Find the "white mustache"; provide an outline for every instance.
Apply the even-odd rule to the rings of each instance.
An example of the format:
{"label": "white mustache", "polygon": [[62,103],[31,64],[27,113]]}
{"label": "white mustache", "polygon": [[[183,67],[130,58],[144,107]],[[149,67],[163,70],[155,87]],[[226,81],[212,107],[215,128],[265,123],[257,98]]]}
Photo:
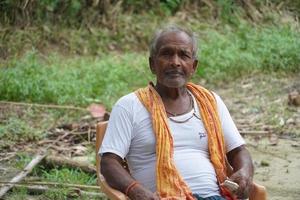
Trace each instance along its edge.
{"label": "white mustache", "polygon": [[179,70],[172,70],[174,69],[165,71],[165,74],[177,74],[184,75],[183,71]]}

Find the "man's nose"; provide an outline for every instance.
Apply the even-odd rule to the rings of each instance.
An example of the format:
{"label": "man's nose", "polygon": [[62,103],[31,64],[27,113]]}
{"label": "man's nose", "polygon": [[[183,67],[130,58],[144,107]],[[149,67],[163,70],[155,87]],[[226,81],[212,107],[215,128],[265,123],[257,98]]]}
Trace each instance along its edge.
{"label": "man's nose", "polygon": [[175,67],[179,67],[180,65],[180,59],[178,55],[176,54],[172,56],[171,61],[171,66]]}

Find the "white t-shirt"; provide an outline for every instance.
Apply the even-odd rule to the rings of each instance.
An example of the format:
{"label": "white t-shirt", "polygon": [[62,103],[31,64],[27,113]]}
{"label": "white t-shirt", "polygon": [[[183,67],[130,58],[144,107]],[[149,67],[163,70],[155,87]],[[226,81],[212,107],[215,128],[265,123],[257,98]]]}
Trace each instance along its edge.
{"label": "white t-shirt", "polygon": [[[139,182],[152,191],[156,192],[156,156],[155,147],[156,143],[151,120],[150,114],[139,100],[135,93],[131,93],[118,100],[113,108],[105,135],[99,153],[101,154],[110,152],[127,159],[131,174]],[[184,123],[176,123],[169,119],[168,121],[173,139],[174,149],[174,159],[176,167],[179,172],[193,193],[196,193],[205,198],[214,195],[220,195],[219,189],[214,168],[210,161],[207,140],[206,132],[202,122],[197,117],[201,118],[198,106],[193,96],[196,116]],[[225,143],[227,152],[245,143],[243,139],[240,135],[225,105],[219,96],[215,94],[219,114],[224,135]],[[191,112],[172,118],[178,121],[183,121],[193,115],[193,109]]]}

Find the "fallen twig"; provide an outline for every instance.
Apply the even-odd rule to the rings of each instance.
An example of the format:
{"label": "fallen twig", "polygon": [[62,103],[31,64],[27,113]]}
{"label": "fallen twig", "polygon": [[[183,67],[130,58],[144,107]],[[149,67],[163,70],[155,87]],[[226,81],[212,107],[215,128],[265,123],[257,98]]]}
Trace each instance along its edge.
{"label": "fallen twig", "polygon": [[69,150],[69,147],[62,147],[53,145],[49,145],[49,149],[54,149],[56,152],[61,153],[59,152],[64,152]]}
{"label": "fallen twig", "polygon": [[267,135],[271,132],[267,131],[262,131],[264,130],[256,131],[252,131],[248,130],[246,131],[242,130],[240,131],[239,131],[241,135],[251,135],[255,136],[262,135]]}
{"label": "fallen twig", "polygon": [[[99,186],[82,185],[78,184],[61,183],[55,182],[49,182],[33,181],[23,181],[16,184],[17,185],[43,185],[57,187],[57,186],[62,187],[60,186],[69,187],[84,189],[94,189],[99,190]],[[8,184],[11,182],[0,181],[0,184]]]}
{"label": "fallen twig", "polygon": [[[11,152],[13,153],[7,153],[6,155],[8,156],[5,157],[0,159],[0,163],[2,161],[8,160],[12,158],[16,155],[16,152]],[[0,156],[5,156],[5,154],[3,155]],[[7,155],[7,154],[8,154],[9,155]]]}
{"label": "fallen twig", "polygon": [[86,108],[71,106],[53,105],[51,104],[36,104],[20,102],[3,101],[0,101],[0,103],[14,105],[26,106],[41,107],[45,108],[62,109],[70,109],[74,110],[89,111]]}
{"label": "fallen twig", "polygon": [[40,181],[43,179],[41,177],[31,176],[27,177],[26,176],[22,182],[31,182]]}
{"label": "fallen twig", "polygon": [[256,127],[263,126],[266,124],[262,123],[237,123],[237,127],[241,128]]}
{"label": "fallen twig", "polygon": [[[47,186],[37,185],[32,186],[19,184],[15,184],[15,187],[20,188],[26,188],[29,193],[40,194],[41,194],[48,191],[56,192],[60,190],[56,189],[54,189]],[[95,192],[89,192],[81,190],[77,188],[68,188],[70,189],[68,193],[74,197],[77,196],[77,197],[83,195],[92,197],[103,198],[107,196],[103,193]]]}
{"label": "fallen twig", "polygon": [[9,181],[9,183],[3,186],[0,190],[0,199],[5,195],[7,191],[9,191],[15,184],[19,182],[23,179],[31,172],[33,168],[37,165],[45,158],[46,154],[42,154],[44,155],[38,155],[33,159],[31,161],[19,174]]}
{"label": "fallen twig", "polygon": [[6,152],[4,153],[0,153],[0,156],[11,155],[12,154],[16,154],[16,152]]}

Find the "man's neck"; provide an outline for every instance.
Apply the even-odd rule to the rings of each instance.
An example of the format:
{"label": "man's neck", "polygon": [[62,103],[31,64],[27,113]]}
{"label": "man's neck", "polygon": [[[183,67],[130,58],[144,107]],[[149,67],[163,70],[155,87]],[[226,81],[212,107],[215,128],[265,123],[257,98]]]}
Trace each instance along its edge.
{"label": "man's neck", "polygon": [[188,93],[188,90],[186,86],[181,87],[177,88],[175,88],[167,87],[157,82],[155,86],[156,91],[158,92],[162,99],[174,100],[186,97]]}

